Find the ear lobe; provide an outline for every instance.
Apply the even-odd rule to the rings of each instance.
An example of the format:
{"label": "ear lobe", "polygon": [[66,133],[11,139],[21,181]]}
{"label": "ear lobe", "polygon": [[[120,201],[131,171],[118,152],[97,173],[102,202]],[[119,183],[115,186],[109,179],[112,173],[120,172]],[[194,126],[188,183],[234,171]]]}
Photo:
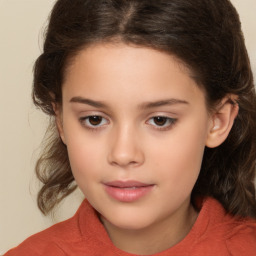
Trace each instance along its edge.
{"label": "ear lobe", "polygon": [[54,104],[53,103],[53,107],[55,114],[55,121],[59,135],[63,143],[66,144],[65,139],[63,128],[62,115],[60,108],[58,107]]}
{"label": "ear lobe", "polygon": [[226,97],[221,102],[220,106],[217,110],[212,116],[212,123],[209,131],[208,134],[206,142],[206,146],[212,148],[217,147],[223,143],[226,139],[227,138],[232,127],[239,110],[239,107],[234,98]]}

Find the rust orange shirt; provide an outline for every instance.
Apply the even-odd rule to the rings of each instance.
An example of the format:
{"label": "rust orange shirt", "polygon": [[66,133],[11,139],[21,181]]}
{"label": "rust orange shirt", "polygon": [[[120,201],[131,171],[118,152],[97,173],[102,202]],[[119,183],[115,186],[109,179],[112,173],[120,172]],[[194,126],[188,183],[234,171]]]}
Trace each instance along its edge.
{"label": "rust orange shirt", "polygon": [[[256,221],[249,219],[238,220],[227,214],[219,202],[212,198],[208,198],[203,201],[199,215],[193,227],[187,236],[181,242],[167,250],[153,255],[160,256],[256,256]],[[17,247],[7,252],[4,256],[65,256],[130,256],[134,255],[122,251],[115,247],[111,241],[104,227],[99,220],[96,213],[87,201],[85,200],[73,217],[63,222],[57,224],[41,232],[30,237]]]}

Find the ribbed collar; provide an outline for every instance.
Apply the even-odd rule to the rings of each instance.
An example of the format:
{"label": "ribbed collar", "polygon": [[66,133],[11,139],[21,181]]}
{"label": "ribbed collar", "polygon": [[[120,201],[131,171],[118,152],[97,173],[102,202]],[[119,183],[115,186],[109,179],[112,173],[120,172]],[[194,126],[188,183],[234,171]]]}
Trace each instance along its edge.
{"label": "ribbed collar", "polygon": [[[93,248],[94,255],[98,255],[111,256],[115,255],[124,256],[135,256],[135,254],[126,253],[115,247],[111,241],[104,227],[100,221],[96,212],[88,202],[87,200],[84,200],[77,213],[79,215],[78,218],[80,231],[84,241],[87,246],[90,244]],[[198,217],[192,228],[186,237],[180,242],[174,246],[162,252],[153,255],[159,256],[176,255],[189,256],[189,253],[194,244],[216,223],[221,223],[226,214],[225,211],[219,202],[212,198],[207,198],[200,201],[201,207]]]}

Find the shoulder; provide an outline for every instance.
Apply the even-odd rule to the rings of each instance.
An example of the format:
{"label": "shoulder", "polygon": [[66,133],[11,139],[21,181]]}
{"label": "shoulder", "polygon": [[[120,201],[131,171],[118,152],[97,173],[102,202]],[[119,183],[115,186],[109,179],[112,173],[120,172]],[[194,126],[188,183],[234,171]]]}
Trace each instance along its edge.
{"label": "shoulder", "polygon": [[79,209],[73,217],[65,221],[56,224],[36,234],[31,236],[28,238],[18,246],[8,251],[4,256],[24,255],[29,256],[47,255],[50,256],[59,256],[66,255],[62,249],[63,244],[70,244],[75,243],[81,240],[81,236],[79,226],[79,213],[84,204],[82,204]]}
{"label": "shoulder", "polygon": [[221,248],[223,248],[222,251],[228,253],[227,255],[238,256],[244,255],[249,256],[256,256],[256,220],[248,218],[240,218],[233,216],[226,212],[222,206],[216,199],[208,198],[203,204],[202,210],[202,214],[203,222],[201,219],[202,227],[200,237],[203,244],[206,246],[206,244],[211,244],[211,250],[215,247],[217,252]]}
{"label": "shoulder", "polygon": [[240,255],[255,256],[256,254],[256,222],[253,220],[247,219],[245,220],[234,220],[232,224],[229,224],[229,228],[228,229],[229,233],[225,235],[227,235],[226,241],[227,247],[231,254],[232,255],[236,256]]}

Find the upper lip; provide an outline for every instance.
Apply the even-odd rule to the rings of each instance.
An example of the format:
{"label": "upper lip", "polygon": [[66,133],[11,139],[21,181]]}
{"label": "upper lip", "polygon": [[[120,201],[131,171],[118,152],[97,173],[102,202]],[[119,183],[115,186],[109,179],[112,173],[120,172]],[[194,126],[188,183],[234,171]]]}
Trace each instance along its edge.
{"label": "upper lip", "polygon": [[126,181],[120,181],[119,180],[115,181],[105,182],[104,185],[109,186],[123,188],[138,187],[142,187],[151,186],[154,184],[150,184],[137,181],[132,180]]}

